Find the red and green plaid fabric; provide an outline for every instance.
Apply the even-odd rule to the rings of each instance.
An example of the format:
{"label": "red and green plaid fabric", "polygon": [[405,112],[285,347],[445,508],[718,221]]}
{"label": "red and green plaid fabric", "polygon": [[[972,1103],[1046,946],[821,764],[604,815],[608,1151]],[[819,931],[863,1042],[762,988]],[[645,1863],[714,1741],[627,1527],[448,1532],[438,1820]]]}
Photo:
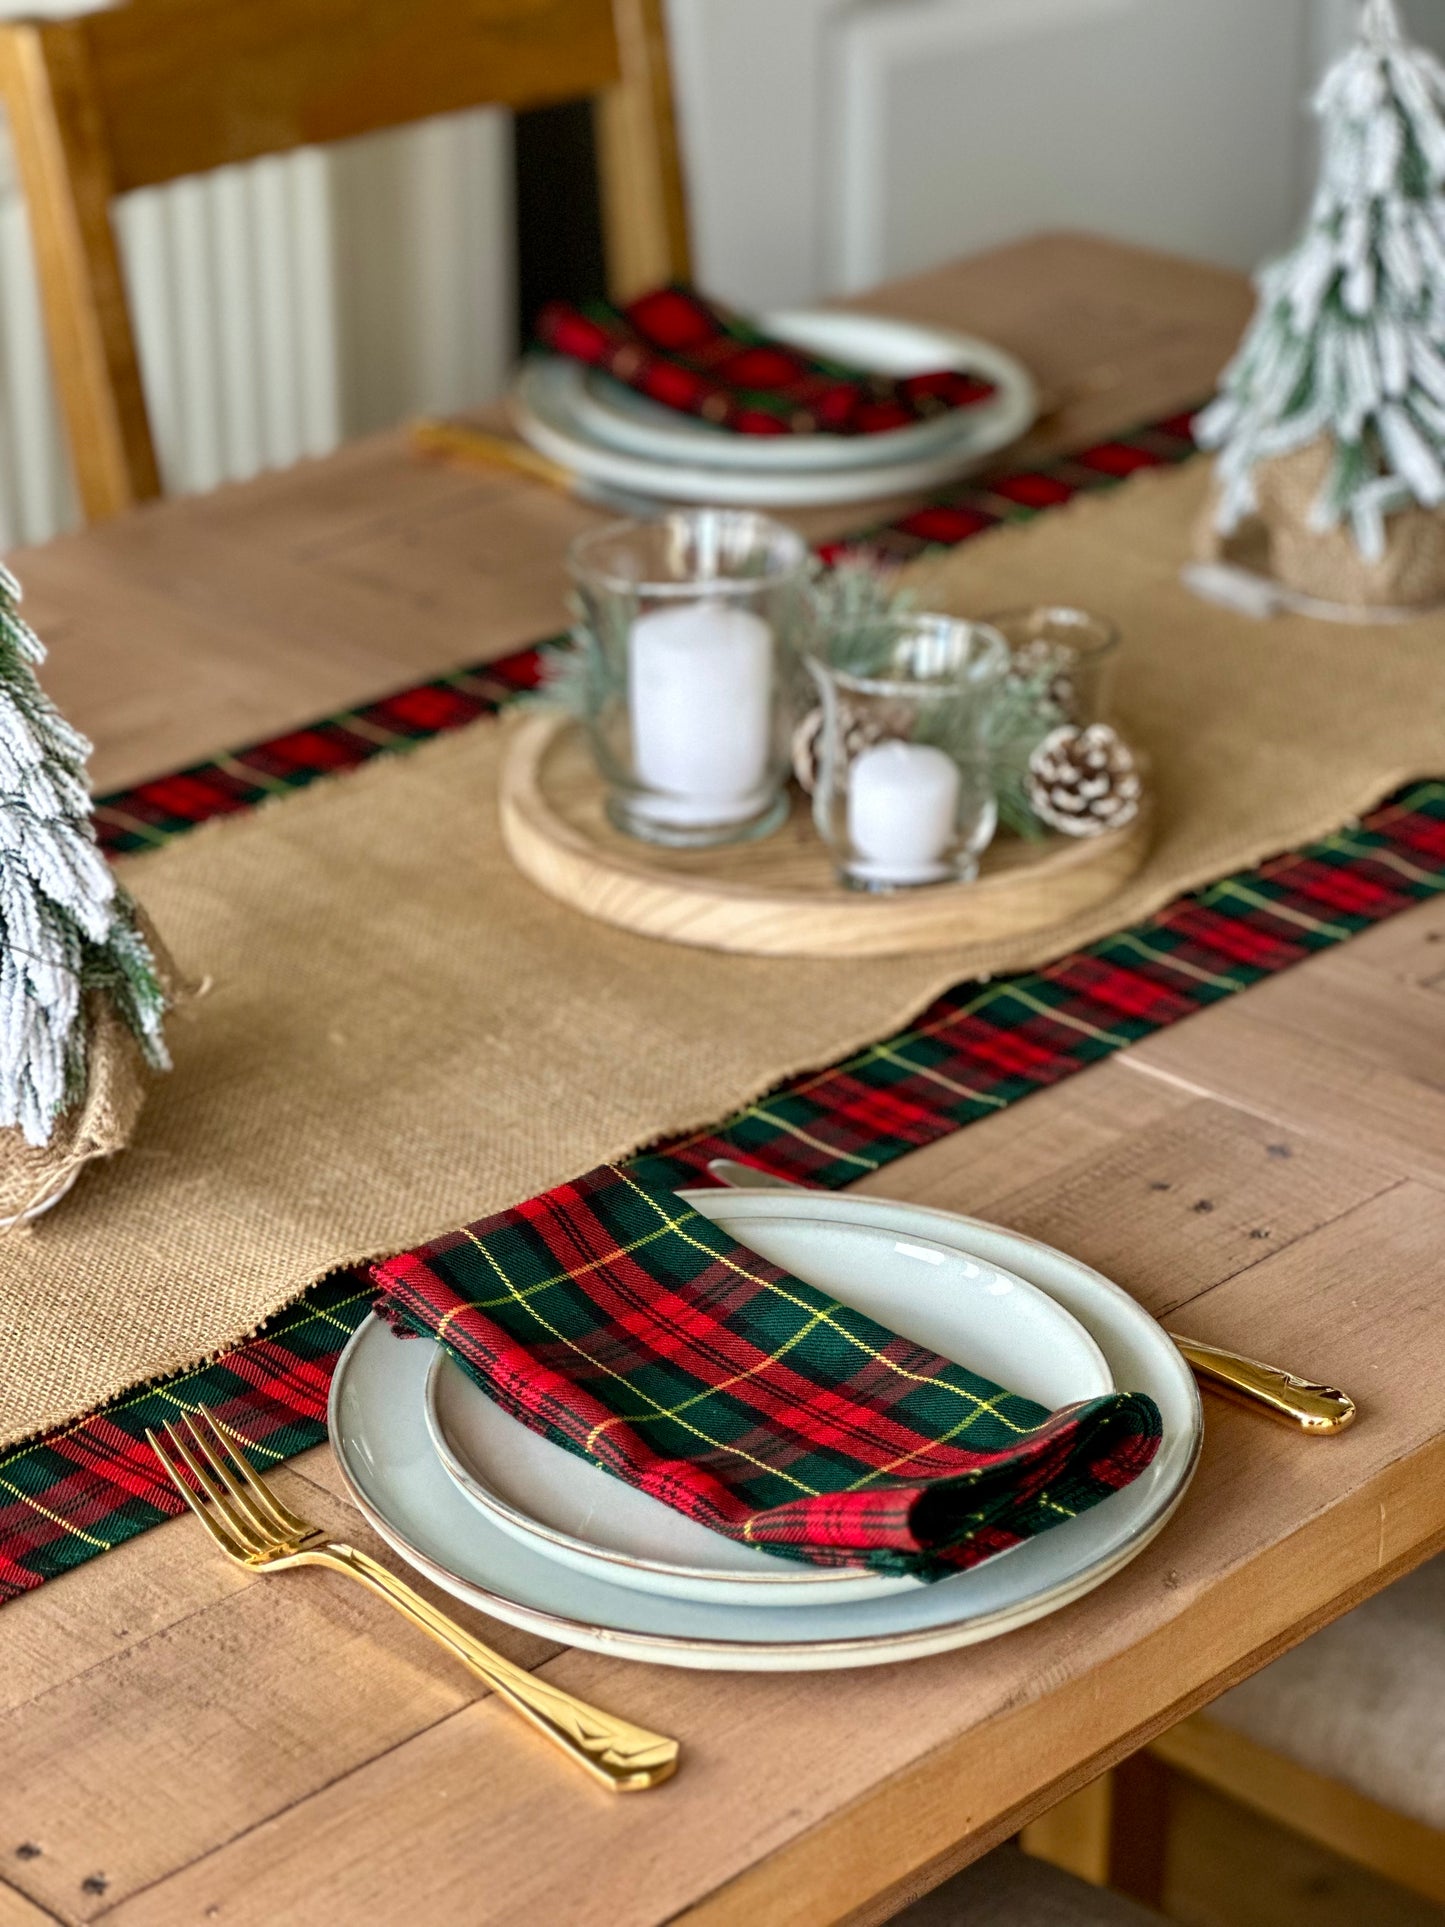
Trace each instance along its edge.
{"label": "red and green plaid fabric", "polygon": [[[658,1147],[629,1167],[656,1186],[700,1180],[712,1156],[750,1158],[792,1178],[837,1189],[1415,905],[1445,893],[1445,780],[1416,783],[1338,834],[1182,899],[1151,920],[1037,971],[951,990],[909,1027],[837,1064],[790,1081],[718,1124]],[[0,1601],[27,1590],[145,1530],[181,1504],[158,1484],[145,1430],[159,1415],[203,1401],[216,1407],[269,1465],[323,1440],[327,1387],[342,1346],[366,1314],[375,1290],[365,1273],[343,1271],[315,1286],[259,1336],[215,1363],[127,1395],[98,1415],[0,1455]],[[112,855],[160,844],[197,823],[484,717],[537,679],[536,650],[435,680],[284,737],[99,800],[98,833]],[[904,557],[965,540],[1003,522],[1029,519],[1082,492],[1109,488],[1137,468],[1168,466],[1191,452],[1188,414],[1179,414],[1039,470],[996,474],[857,539],[860,546]]]}
{"label": "red and green plaid fabric", "polygon": [[240,813],[272,797],[356,767],[380,755],[400,752],[494,714],[507,702],[537,686],[542,652],[530,647],[502,660],[467,667],[279,736],[96,799],[94,814],[98,841],[109,856],[130,854],[159,845],[210,818]]}
{"label": "red and green plaid fabric", "polygon": [[855,437],[899,428],[991,399],[995,384],[975,372],[946,369],[897,378],[863,371],[812,356],[762,334],[741,317],[689,289],[674,285],[660,288],[620,309],[600,300],[578,307],[557,301],[544,308],[537,322],[538,339],[553,352],[595,367],[660,404],[735,433],[755,436],[824,433]]}
{"label": "red and green plaid fabric", "polygon": [[1155,1455],[1162,1429],[1157,1408],[1146,1396],[1117,1392],[1053,1412],[896,1334],[752,1252],[668,1190],[650,1187],[628,1168],[610,1166],[376,1266],[380,1312],[402,1330],[441,1339],[449,1353],[500,1407],[532,1430],[724,1536],[806,1563],[934,1580],[969,1567],[1088,1509],[1135,1479]]}

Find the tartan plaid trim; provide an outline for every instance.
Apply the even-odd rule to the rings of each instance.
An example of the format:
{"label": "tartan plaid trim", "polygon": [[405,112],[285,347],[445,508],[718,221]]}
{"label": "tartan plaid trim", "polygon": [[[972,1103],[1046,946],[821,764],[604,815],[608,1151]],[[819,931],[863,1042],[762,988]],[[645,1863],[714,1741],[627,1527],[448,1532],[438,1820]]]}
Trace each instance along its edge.
{"label": "tartan plaid trim", "polygon": [[696,1183],[713,1156],[748,1158],[797,1180],[836,1189],[1340,942],[1419,902],[1445,894],[1445,780],[1413,784],[1356,825],[1178,900],[1147,922],[1110,936],[1037,971],[956,987],[940,998],[908,1029],[745,1106],[718,1128],[677,1140],[634,1162],[647,1183]]}
{"label": "tartan plaid trim", "polygon": [[846,555],[864,553],[898,565],[930,552],[951,548],[999,526],[1030,521],[1041,512],[1064,506],[1081,495],[1107,491],[1141,470],[1174,466],[1194,455],[1193,409],[1180,412],[1036,469],[993,472],[985,482],[947,492],[879,528],[820,545],[818,553],[825,562],[834,562]]}
{"label": "tartan plaid trim", "polygon": [[536,325],[540,342],[556,353],[596,367],[662,405],[742,435],[765,436],[822,432],[847,436],[871,434],[908,426],[950,411],[976,406],[996,394],[995,384],[975,372],[944,369],[901,379],[872,374],[805,354],[763,334],[738,315],[682,286],[664,286],[620,309],[600,299],[578,307],[559,301],[545,307]]}
{"label": "tartan plaid trim", "polygon": [[243,812],[274,796],[301,789],[320,779],[357,767],[379,755],[400,752],[494,714],[506,703],[537,686],[543,650],[530,647],[499,660],[478,664],[400,691],[297,730],[96,799],[94,813],[98,839],[107,855],[118,856],[154,847],[210,818]]}
{"label": "tartan plaid trim", "polygon": [[501,1408],[534,1431],[721,1534],[812,1565],[858,1567],[930,1581],[967,1568],[1087,1509],[1134,1480],[1154,1456],[1162,1432],[1158,1408],[1146,1396],[1114,1393],[1054,1413],[890,1331],[751,1252],[667,1189],[650,1189],[624,1168],[610,1166],[376,1266],[380,1311],[394,1324],[438,1339]]}
{"label": "tartan plaid trim", "polygon": [[314,1287],[257,1337],[214,1361],[128,1395],[103,1412],[0,1457],[0,1601],[13,1597],[149,1529],[184,1508],[145,1439],[145,1430],[205,1403],[246,1443],[263,1469],[323,1441],[329,1383],[341,1348],[368,1311],[375,1289],[363,1274],[347,1272]]}
{"label": "tartan plaid trim", "polygon": [[[751,1159],[801,1181],[836,1189],[1307,957],[1445,891],[1445,780],[1416,783],[1338,834],[1180,900],[1153,919],[1034,973],[953,989],[906,1029],[840,1063],[788,1082],[717,1125],[658,1147],[629,1165],[649,1185],[697,1182],[714,1155]],[[0,1601],[32,1588],[166,1517],[170,1500],[153,1497],[143,1431],[176,1400],[213,1403],[266,1463],[305,1449],[324,1437],[325,1388],[345,1340],[368,1313],[375,1287],[363,1272],[342,1272],[314,1287],[258,1337],[204,1368],[125,1396],[99,1415],[0,1456]],[[159,844],[205,820],[473,721],[537,682],[538,651],[527,650],[341,714],[309,730],[266,743],[99,800],[98,834],[111,855]],[[1192,453],[1187,411],[1038,471],[991,478],[827,551],[834,558],[850,547],[909,557],[1114,484],[1136,466],[1168,466]],[[333,761],[308,761],[308,744],[320,737]]]}

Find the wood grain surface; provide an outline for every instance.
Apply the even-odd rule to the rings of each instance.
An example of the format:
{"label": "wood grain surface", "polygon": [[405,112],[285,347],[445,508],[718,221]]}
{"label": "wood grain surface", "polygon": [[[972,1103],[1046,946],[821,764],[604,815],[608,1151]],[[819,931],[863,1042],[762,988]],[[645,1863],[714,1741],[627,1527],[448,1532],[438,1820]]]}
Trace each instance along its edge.
{"label": "wood grain surface", "polygon": [[[1063,1613],[988,1646],[862,1674],[754,1678],[677,1673],[554,1648],[477,1619],[484,1636],[601,1703],[684,1739],[684,1771],[663,1791],[621,1802],[596,1792],[389,1613],[323,1573],[252,1577],[224,1565],[188,1519],[146,1535],[0,1611],[0,1922],[206,1923],[557,1923],[562,1927],[877,1921],[1231,1683],[1426,1556],[1445,1539],[1445,1076],[1445,904],[1423,909],[896,1164],[862,1188],[985,1215],[1068,1246],[1190,1332],[1348,1387],[1362,1420],[1340,1439],[1314,1443],[1211,1400],[1202,1470],[1182,1512],[1128,1572]],[[249,487],[155,508],[19,558],[35,618],[54,642],[53,693],[95,737],[102,785],[152,772],[466,659],[500,653],[560,622],[561,546],[589,512],[524,484],[418,464],[389,437]],[[992,334],[1025,355],[1065,403],[1047,433],[1071,441],[1186,402],[1208,384],[1242,318],[1247,297],[1229,276],[1078,239],[1034,242],[882,294],[879,305]],[[299,1498],[365,1544],[324,1447],[284,1472]]]}

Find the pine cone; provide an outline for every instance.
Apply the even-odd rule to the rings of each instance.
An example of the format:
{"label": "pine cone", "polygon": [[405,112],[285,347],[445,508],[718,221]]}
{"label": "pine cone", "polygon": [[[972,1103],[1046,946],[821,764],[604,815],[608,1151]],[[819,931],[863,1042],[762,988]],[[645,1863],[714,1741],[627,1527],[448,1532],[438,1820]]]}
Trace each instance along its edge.
{"label": "pine cone", "polygon": [[[912,718],[907,710],[897,713],[880,706],[861,713],[843,705],[841,715],[845,767],[865,749],[887,738],[907,735]],[[795,728],[792,741],[792,764],[798,783],[806,794],[811,795],[816,786],[821,759],[824,711],[820,705],[807,712]]]}
{"label": "pine cone", "polygon": [[1086,729],[1066,724],[1050,732],[1030,755],[1026,785],[1029,803],[1036,816],[1048,827],[1071,836],[1093,836],[1124,826],[1138,814],[1143,785],[1134,755],[1115,730],[1107,724],[1095,724]]}

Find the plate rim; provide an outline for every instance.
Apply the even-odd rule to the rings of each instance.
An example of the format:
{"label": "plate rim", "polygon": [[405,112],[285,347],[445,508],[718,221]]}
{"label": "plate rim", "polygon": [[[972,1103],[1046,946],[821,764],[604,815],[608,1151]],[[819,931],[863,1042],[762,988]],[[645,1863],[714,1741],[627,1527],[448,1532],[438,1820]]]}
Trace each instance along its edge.
{"label": "plate rim", "polygon": [[[437,1405],[438,1387],[450,1357],[439,1345],[428,1367],[424,1395],[427,1428],[438,1457],[449,1476],[473,1505],[521,1530],[524,1535],[590,1560],[631,1572],[654,1573],[703,1585],[760,1588],[759,1606],[766,1604],[767,1589],[876,1582],[889,1576],[861,1570],[799,1566],[796,1570],[730,1572],[679,1565],[664,1560],[639,1557],[580,1538],[520,1510],[491,1488],[463,1462],[447,1436]],[[1093,1335],[1042,1288],[990,1259],[989,1268],[1031,1298],[1043,1300],[1048,1309],[1074,1326],[1114,1391],[1113,1371]],[[810,1194],[796,1193],[799,1209],[790,1215],[793,1221],[824,1226],[846,1220],[807,1216],[805,1206]],[[887,1596],[920,1583],[903,1574],[876,1596]],[[968,1260],[960,1250],[915,1237],[910,1242],[929,1245],[953,1258]],[[880,1227],[862,1227],[884,1236],[902,1236]]]}
{"label": "plate rim", "polygon": [[[412,1545],[360,1492],[339,1453],[336,1461],[353,1502],[375,1532],[405,1561],[454,1597],[509,1624],[575,1648],[609,1653],[643,1663],[687,1665],[699,1659],[745,1660],[751,1664],[734,1670],[767,1671],[808,1670],[818,1661],[833,1658],[909,1660],[986,1642],[1063,1610],[1105,1584],[1140,1556],[1170,1523],[1186,1495],[1197,1468],[1197,1453],[1159,1513],[1107,1561],[1059,1586],[1035,1594],[1011,1607],[973,1621],[950,1620],[925,1627],[830,1638],[762,1640],[649,1632],[599,1625],[518,1601],[450,1572],[443,1564]],[[370,1313],[346,1349],[367,1330],[376,1315]]]}
{"label": "plate rim", "polygon": [[508,389],[507,406],[512,423],[525,442],[586,479],[664,500],[784,507],[840,505],[910,493],[963,478],[1027,432],[1037,417],[1037,392],[1027,370],[1002,348],[994,352],[1017,370],[1004,389],[991,423],[969,424],[977,431],[928,456],[839,469],[807,470],[727,467],[641,456],[593,442],[566,425],[545,417],[537,402],[546,402],[559,357],[537,352],[524,356]]}
{"label": "plate rim", "polygon": [[[713,1660],[746,1662],[750,1670],[768,1671],[823,1668],[832,1658],[877,1663],[953,1650],[999,1636],[1062,1609],[1107,1582],[1142,1553],[1173,1519],[1198,1470],[1204,1431],[1198,1389],[1182,1359],[1178,1361],[1192,1411],[1187,1447],[1173,1486],[1152,1518],[1144,1521],[1098,1566],[972,1622],[952,1620],[929,1626],[824,1639],[732,1640],[716,1636],[681,1635],[595,1625],[544,1607],[534,1607],[454,1573],[415,1546],[375,1508],[360,1487],[339,1443],[337,1404],[350,1356],[380,1320],[371,1312],[344,1346],[328,1389],[327,1427],[343,1483],[362,1516],[394,1551],[450,1594],[511,1624],[591,1650],[662,1664],[707,1667]],[[919,1212],[933,1219],[998,1232],[1073,1263],[1143,1319],[1156,1323],[1123,1289],[1091,1268],[1039,1240],[964,1214],[872,1197],[822,1193],[838,1204]],[[769,1200],[770,1193],[725,1193],[754,1203]],[[715,1200],[722,1194],[708,1186],[698,1192]],[[771,1194],[771,1203],[787,1202],[782,1194]]]}

